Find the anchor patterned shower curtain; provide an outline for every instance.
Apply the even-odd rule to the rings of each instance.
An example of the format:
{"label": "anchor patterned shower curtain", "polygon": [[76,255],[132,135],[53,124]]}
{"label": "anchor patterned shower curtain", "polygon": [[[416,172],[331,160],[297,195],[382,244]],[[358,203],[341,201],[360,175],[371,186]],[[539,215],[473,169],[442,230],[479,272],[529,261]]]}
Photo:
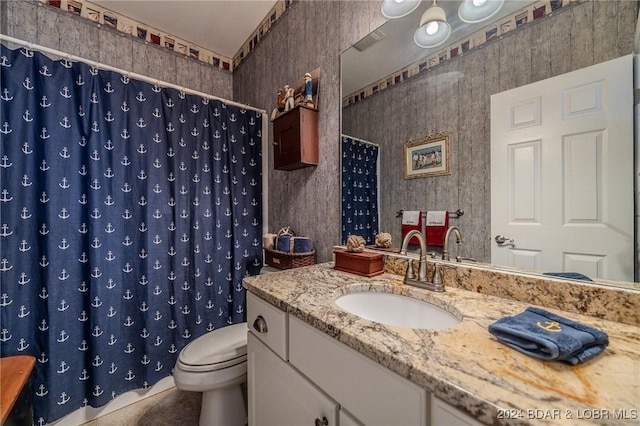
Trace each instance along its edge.
{"label": "anchor patterned shower curtain", "polygon": [[2,356],[29,354],[38,358],[33,381],[36,425],[48,423],[86,405],[99,407],[127,390],[149,386],[169,375],[180,350],[191,340],[208,331],[245,320],[245,293],[241,283],[244,274],[256,274],[261,266],[261,114],[128,78],[124,75],[65,60],[57,61],[27,49],[10,50],[2,46],[0,57],[1,86],[0,153],[0,347]]}
{"label": "anchor patterned shower curtain", "polygon": [[367,244],[373,244],[378,233],[378,165],[379,147],[344,135],[342,139],[342,241],[344,245],[349,235],[358,235],[363,237]]}

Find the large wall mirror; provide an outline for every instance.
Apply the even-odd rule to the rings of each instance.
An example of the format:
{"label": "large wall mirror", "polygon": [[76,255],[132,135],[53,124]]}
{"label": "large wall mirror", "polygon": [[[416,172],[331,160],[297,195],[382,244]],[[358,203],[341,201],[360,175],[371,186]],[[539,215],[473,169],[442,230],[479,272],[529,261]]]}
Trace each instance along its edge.
{"label": "large wall mirror", "polygon": [[[449,223],[461,229],[464,242],[458,246],[451,240],[450,255],[472,258],[497,268],[508,267],[492,260],[492,246],[496,244],[492,231],[491,132],[491,96],[624,56],[632,52],[638,9],[634,2],[612,2],[534,1],[506,0],[499,12],[486,21],[473,24],[463,22],[458,15],[459,0],[442,0],[436,3],[444,9],[451,32],[445,43],[432,48],[421,48],[414,43],[414,35],[423,15],[433,2],[424,0],[412,13],[404,17],[390,20],[347,50],[341,55],[342,115],[342,133],[380,145],[380,232],[391,232],[394,247],[402,243],[400,210],[432,210],[465,211],[461,217],[451,216]],[[405,177],[403,150],[408,141],[424,139],[442,133],[450,139],[450,174],[411,179]],[[638,288],[636,271],[625,280],[599,272],[587,274],[594,280],[608,285]],[[629,27],[614,35],[596,25],[584,25],[585,16],[593,23],[619,19],[632,16]],[[632,270],[637,268],[637,238],[633,229],[626,239],[631,251]],[[577,272],[569,266],[562,270],[530,269],[532,273],[555,272]],[[554,245],[562,237],[551,235],[547,244]],[[628,213],[634,222],[633,202]]]}

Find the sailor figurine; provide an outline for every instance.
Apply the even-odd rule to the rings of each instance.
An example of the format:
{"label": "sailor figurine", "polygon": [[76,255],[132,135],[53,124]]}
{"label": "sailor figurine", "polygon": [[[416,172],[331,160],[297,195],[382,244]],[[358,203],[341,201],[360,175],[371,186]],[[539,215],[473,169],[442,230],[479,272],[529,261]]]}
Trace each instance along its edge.
{"label": "sailor figurine", "polygon": [[313,106],[313,93],[312,78],[310,73],[306,73],[304,77],[304,81],[305,83],[304,88],[304,92],[305,96],[304,101],[306,102],[307,106]]}
{"label": "sailor figurine", "polygon": [[284,88],[285,106],[284,111],[288,111],[294,108],[294,98],[295,90],[288,85],[288,84],[284,86]]}

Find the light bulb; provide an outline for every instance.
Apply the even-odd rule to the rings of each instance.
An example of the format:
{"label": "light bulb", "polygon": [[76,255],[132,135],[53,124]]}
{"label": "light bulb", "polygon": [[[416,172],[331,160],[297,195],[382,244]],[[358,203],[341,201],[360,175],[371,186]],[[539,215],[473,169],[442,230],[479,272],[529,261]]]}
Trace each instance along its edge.
{"label": "light bulb", "polygon": [[437,34],[438,28],[439,26],[437,21],[430,21],[426,26],[426,33],[429,35],[434,35],[436,32]]}
{"label": "light bulb", "polygon": [[395,3],[400,4],[404,2],[406,0],[394,0]]}
{"label": "light bulb", "polygon": [[483,6],[486,2],[486,0],[472,0],[472,2],[475,7],[479,7]]}

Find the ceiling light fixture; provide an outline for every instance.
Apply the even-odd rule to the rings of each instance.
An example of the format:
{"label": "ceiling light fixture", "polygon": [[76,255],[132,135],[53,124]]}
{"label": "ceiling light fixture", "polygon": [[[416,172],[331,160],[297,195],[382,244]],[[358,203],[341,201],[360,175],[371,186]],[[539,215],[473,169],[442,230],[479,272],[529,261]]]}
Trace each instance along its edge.
{"label": "ceiling light fixture", "polygon": [[[414,41],[419,47],[426,48],[430,48],[438,46],[445,42],[451,33],[451,25],[447,22],[445,11],[437,5],[436,0],[433,0],[433,4],[425,11],[421,18],[419,27],[414,34]],[[475,0],[479,1],[483,0]]]}
{"label": "ceiling light fixture", "polygon": [[383,15],[388,18],[400,18],[405,16],[409,14],[415,10],[420,4],[421,0],[384,0],[381,9]]}
{"label": "ceiling light fixture", "polygon": [[458,15],[461,20],[466,23],[477,23],[488,19],[495,15],[501,8],[503,6],[504,0],[464,0],[458,10]]}

